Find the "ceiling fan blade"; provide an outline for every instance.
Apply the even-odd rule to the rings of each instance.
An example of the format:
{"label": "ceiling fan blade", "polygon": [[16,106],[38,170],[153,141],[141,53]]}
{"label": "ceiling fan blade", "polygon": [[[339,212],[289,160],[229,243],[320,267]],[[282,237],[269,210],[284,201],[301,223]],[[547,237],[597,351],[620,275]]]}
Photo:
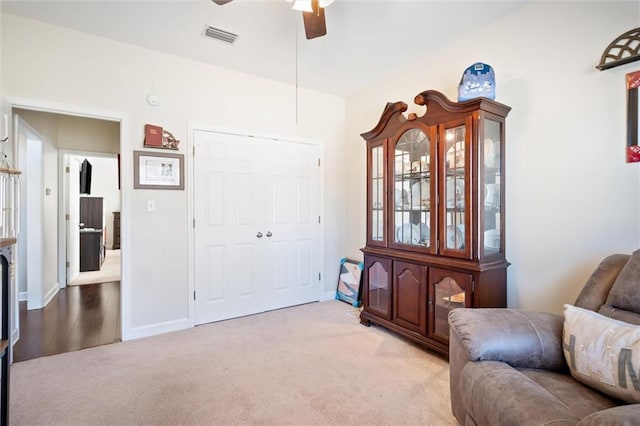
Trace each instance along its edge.
{"label": "ceiling fan blade", "polygon": [[305,30],[306,38],[311,39],[318,37],[323,36],[327,34],[325,17],[324,9],[319,7],[319,0],[312,0],[312,12],[302,12]]}
{"label": "ceiling fan blade", "polygon": [[233,0],[211,0],[218,5],[223,5],[228,3],[232,1]]}

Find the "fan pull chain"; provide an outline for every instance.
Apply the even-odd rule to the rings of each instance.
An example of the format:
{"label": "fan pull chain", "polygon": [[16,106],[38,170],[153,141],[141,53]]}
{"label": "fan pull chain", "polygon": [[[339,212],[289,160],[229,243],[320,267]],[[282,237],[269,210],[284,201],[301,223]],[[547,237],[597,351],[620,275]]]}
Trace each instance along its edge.
{"label": "fan pull chain", "polygon": [[298,22],[296,19],[295,30],[295,119],[296,127],[298,124],[298,75],[299,71],[298,69],[299,65],[298,60]]}

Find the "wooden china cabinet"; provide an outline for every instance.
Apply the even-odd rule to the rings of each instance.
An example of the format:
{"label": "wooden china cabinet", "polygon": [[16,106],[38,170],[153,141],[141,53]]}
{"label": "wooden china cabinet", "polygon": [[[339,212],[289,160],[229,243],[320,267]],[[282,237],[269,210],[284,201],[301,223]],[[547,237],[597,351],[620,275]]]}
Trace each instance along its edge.
{"label": "wooden china cabinet", "polygon": [[460,307],[506,307],[506,270],[509,264],[505,258],[504,169],[505,119],[511,108],[483,97],[459,103],[449,100],[440,92],[429,90],[416,95],[415,104],[426,106],[425,115],[404,114],[408,105],[402,102],[387,104],[378,123],[372,130],[361,135],[367,142],[367,244],[362,250],[364,254],[364,307],[360,317],[363,325],[378,324],[444,355],[448,355],[449,328],[447,318],[450,310]]}

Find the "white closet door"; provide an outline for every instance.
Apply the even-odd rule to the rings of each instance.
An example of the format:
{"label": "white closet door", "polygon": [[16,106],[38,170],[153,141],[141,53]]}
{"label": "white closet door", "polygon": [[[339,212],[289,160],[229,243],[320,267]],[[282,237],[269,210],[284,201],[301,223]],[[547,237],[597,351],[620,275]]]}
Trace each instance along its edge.
{"label": "white closet door", "polygon": [[246,315],[291,305],[319,300],[320,239],[318,222],[320,182],[317,164],[317,146],[201,131],[195,132],[194,188],[195,236],[195,320],[199,324]]}
{"label": "white closet door", "polygon": [[274,309],[319,300],[320,246],[320,227],[319,222],[320,200],[320,169],[318,165],[319,146],[282,142],[272,142],[273,147],[270,153],[270,167],[266,172],[267,191],[265,220],[267,235],[264,257],[264,276],[268,291],[266,295],[267,309]]}

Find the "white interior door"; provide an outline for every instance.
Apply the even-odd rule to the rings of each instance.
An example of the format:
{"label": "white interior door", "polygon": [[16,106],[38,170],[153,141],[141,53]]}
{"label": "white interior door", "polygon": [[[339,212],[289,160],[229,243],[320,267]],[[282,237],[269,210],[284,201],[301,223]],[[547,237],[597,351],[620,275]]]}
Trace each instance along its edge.
{"label": "white interior door", "polygon": [[264,175],[266,186],[265,212],[266,238],[263,258],[264,263],[263,272],[267,309],[275,309],[314,301],[319,299],[320,261],[320,226],[319,222],[320,200],[320,170],[318,162],[320,155],[318,146],[298,143],[270,141],[270,149],[267,157],[269,166]]}
{"label": "white interior door", "polygon": [[317,146],[201,131],[196,131],[194,140],[196,153],[194,164],[195,264],[195,319],[198,324],[246,315],[287,306],[319,300],[320,242],[320,227],[318,220],[320,186]]}
{"label": "white interior door", "polygon": [[44,229],[43,218],[43,196],[44,192],[43,185],[43,142],[35,135],[30,134],[26,141],[26,153],[28,168],[26,203],[27,217],[26,225],[27,229],[26,248],[26,260],[28,264],[28,273],[26,278],[27,292],[27,310],[38,309],[44,307],[43,261],[44,257],[43,248]]}
{"label": "white interior door", "polygon": [[66,283],[68,284],[77,278],[79,274],[79,190],[79,183],[80,163],[78,157],[67,156],[69,172],[64,175],[69,182],[65,182],[65,187],[68,188],[66,212],[68,216],[66,223],[66,229],[67,239],[66,243],[67,251],[67,260],[68,264],[66,278]]}

